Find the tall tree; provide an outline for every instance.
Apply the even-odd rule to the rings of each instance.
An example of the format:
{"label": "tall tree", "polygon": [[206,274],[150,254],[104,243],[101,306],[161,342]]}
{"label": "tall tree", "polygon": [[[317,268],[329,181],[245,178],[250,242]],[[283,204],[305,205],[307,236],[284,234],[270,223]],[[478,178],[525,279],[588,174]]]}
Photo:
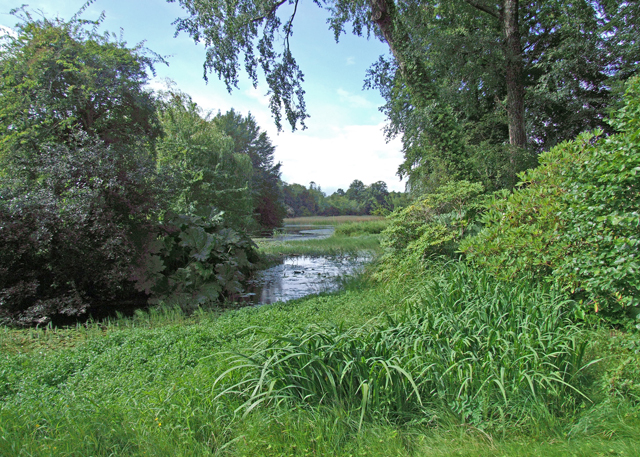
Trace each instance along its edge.
{"label": "tall tree", "polygon": [[280,163],[274,163],[274,156],[275,148],[266,133],[260,129],[254,118],[250,113],[245,117],[231,109],[225,115],[220,114],[213,120],[219,128],[233,140],[235,154],[245,154],[250,160],[253,168],[253,172],[249,184],[254,206],[254,219],[262,229],[272,229],[281,226],[285,213],[283,198],[280,180]]}
{"label": "tall tree", "polygon": [[224,213],[225,222],[233,228],[251,230],[253,226],[253,203],[250,187],[253,171],[250,158],[245,155],[234,151],[234,141],[214,122],[213,117],[204,113],[188,95],[173,89],[163,94],[159,116],[163,130],[163,137],[156,142],[158,172],[165,177],[167,207],[175,213],[203,216],[208,216],[213,208]]}
{"label": "tall tree", "polygon": [[[612,98],[616,80],[625,78],[637,71],[639,50],[637,2],[609,0],[546,1],[540,0],[367,0],[318,0],[317,4],[330,12],[329,24],[337,39],[349,23],[356,35],[374,34],[389,45],[394,62],[384,64],[393,74],[385,76],[396,86],[388,95],[402,97],[402,116],[410,118],[413,112],[419,112],[420,118],[432,123],[430,144],[436,145],[441,127],[436,124],[453,125],[463,120],[475,133],[459,132],[447,139],[452,145],[442,152],[440,163],[446,167],[469,160],[457,173],[469,173],[468,167],[482,166],[465,147],[467,143],[507,144],[505,160],[511,165],[511,177],[518,168],[517,150],[527,146],[539,150],[563,139],[563,132],[600,125]],[[301,84],[304,79],[290,50],[289,43],[299,0],[177,0],[191,15],[177,21],[177,31],[186,31],[197,41],[203,40],[209,46],[204,68],[222,77],[230,88],[239,81],[240,55],[244,54],[245,69],[256,85],[258,66],[265,72],[270,91],[272,112],[280,128],[283,111],[292,127],[303,126],[306,115]],[[293,6],[291,15],[283,19],[277,12],[285,4]],[[496,182],[509,182],[493,175],[504,173],[490,169],[483,173]],[[277,37],[284,37],[282,51],[276,50]],[[405,125],[397,124],[391,129],[404,134]],[[505,139],[491,131],[501,132],[504,123]],[[414,122],[417,132],[424,122]]]}
{"label": "tall tree", "polygon": [[26,12],[14,38],[9,38],[0,49],[0,218],[0,322],[41,323],[56,315],[71,316],[82,314],[95,305],[113,306],[119,303],[145,305],[146,295],[135,291],[131,278],[147,244],[156,236],[158,207],[153,152],[149,145],[158,134],[154,99],[144,88],[146,59],[120,41],[112,42],[109,36],[97,36],[91,30],[92,23],[75,18],[69,21],[34,20]]}
{"label": "tall tree", "polygon": [[6,36],[0,48],[0,92],[2,96],[0,107],[0,159],[18,160],[27,166],[39,149],[47,143],[70,144],[79,132],[98,137],[107,144],[130,144],[139,140],[148,141],[156,137],[160,131],[155,112],[155,103],[151,92],[144,88],[148,80],[147,69],[152,69],[158,59],[155,55],[146,53],[140,45],[129,49],[125,42],[108,35],[100,35],[94,31],[103,19],[92,22],[75,18],[69,21],[44,19],[35,21],[27,10],[19,9],[13,12],[23,21],[17,24],[17,37]]}

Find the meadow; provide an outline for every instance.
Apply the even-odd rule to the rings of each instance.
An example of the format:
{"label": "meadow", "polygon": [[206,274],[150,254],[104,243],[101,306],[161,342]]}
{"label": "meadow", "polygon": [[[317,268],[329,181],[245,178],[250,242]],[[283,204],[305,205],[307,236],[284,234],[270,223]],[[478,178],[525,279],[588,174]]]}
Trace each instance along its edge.
{"label": "meadow", "polygon": [[399,266],[395,277],[375,282],[368,273],[345,282],[344,291],[264,307],[201,309],[189,315],[177,309],[157,308],[118,318],[66,328],[1,329],[0,334],[0,455],[117,456],[286,456],[325,455],[350,456],[588,456],[601,455],[636,456],[640,443],[640,416],[632,380],[638,372],[640,341],[635,335],[573,324],[571,304],[533,280],[509,284],[455,262],[436,262],[427,267]]}

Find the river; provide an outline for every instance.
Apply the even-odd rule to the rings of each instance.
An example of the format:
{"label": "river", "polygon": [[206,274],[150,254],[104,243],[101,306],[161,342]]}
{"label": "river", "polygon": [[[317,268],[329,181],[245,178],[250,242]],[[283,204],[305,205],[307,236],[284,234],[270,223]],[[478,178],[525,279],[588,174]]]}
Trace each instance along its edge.
{"label": "river", "polygon": [[[290,256],[284,258],[280,264],[258,272],[248,283],[245,300],[252,304],[259,305],[291,300],[318,293],[338,290],[344,277],[357,273],[369,259],[366,255],[356,258],[349,256]],[[268,239],[275,241],[296,241],[327,238],[334,232],[334,226],[310,226],[297,225],[286,226]]]}

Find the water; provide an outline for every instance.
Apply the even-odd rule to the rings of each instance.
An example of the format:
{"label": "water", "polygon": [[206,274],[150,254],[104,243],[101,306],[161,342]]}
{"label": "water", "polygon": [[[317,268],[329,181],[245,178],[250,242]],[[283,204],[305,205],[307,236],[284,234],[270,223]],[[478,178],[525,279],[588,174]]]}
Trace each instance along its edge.
{"label": "water", "polygon": [[291,241],[298,240],[321,239],[326,238],[332,235],[334,231],[334,226],[330,225],[291,225],[285,224],[284,226],[276,230],[274,235],[270,233],[266,234],[264,238],[260,238],[261,241],[269,240],[276,241]]}
{"label": "water", "polygon": [[351,275],[357,272],[368,259],[361,257],[356,259],[349,257],[319,257],[295,256],[284,259],[283,263],[257,273],[250,283],[247,288],[247,301],[253,304],[265,304],[296,299],[312,294],[338,290],[340,286],[340,278],[346,275]]}

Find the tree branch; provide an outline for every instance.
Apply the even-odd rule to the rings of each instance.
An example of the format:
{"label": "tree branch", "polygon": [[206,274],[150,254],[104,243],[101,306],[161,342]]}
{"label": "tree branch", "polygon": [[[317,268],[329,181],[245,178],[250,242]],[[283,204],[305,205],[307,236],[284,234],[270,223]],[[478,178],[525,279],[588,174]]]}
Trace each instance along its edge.
{"label": "tree branch", "polygon": [[290,18],[287,22],[284,28],[285,32],[285,40],[287,48],[289,48],[289,38],[292,32],[292,25],[296,14],[299,1],[300,0],[295,0],[294,9],[294,10]]}
{"label": "tree branch", "polygon": [[[274,4],[271,9],[267,11],[264,15],[254,18],[250,21],[252,23],[259,22],[267,18],[276,12],[278,8],[288,1],[289,0],[282,0],[277,3]],[[297,6],[297,1],[296,4]]]}
{"label": "tree branch", "polygon": [[463,0],[467,3],[475,8],[488,14],[498,19],[500,18],[499,12],[496,10],[478,0]]}

